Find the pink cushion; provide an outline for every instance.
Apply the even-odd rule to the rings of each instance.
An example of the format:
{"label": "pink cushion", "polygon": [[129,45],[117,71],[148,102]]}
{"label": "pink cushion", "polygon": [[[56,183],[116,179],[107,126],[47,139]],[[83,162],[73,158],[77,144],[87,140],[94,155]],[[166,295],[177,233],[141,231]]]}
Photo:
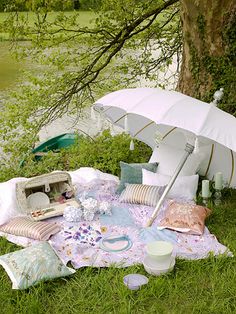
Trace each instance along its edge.
{"label": "pink cushion", "polygon": [[191,234],[201,235],[204,231],[205,221],[206,217],[210,214],[211,210],[208,208],[194,204],[186,203],[181,203],[173,201],[170,201],[168,206],[165,212],[164,217],[161,221],[159,226],[170,229]]}

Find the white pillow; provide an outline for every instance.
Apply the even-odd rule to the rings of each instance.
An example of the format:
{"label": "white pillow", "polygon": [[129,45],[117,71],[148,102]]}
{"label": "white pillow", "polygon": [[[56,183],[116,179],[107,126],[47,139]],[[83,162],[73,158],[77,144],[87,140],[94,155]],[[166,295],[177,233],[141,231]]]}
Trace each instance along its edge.
{"label": "white pillow", "polygon": [[[154,150],[150,159],[149,162],[158,162],[159,164],[157,169],[157,173],[158,173],[171,176],[173,175],[183,156],[185,152],[184,150],[173,147],[162,143],[158,147],[154,148]],[[179,176],[188,176],[196,174],[199,168],[201,161],[203,157],[202,154],[198,153],[199,154],[191,154],[188,158],[179,174]]]}
{"label": "white pillow", "polygon": [[83,184],[88,183],[95,179],[108,180],[119,182],[119,178],[117,176],[102,172],[102,171],[95,169],[91,167],[82,167],[74,171],[68,171],[68,172],[70,175],[72,180],[72,184]]}
{"label": "white pillow", "polygon": [[[197,175],[193,175],[191,176],[187,176],[177,177],[175,182],[172,187],[167,196],[170,198],[183,198],[189,200],[193,200],[196,196],[196,192],[197,192],[199,176]],[[153,185],[162,186],[167,185],[171,178],[170,176],[160,174],[151,172],[145,169],[142,169],[142,183],[148,185]]]}
{"label": "white pillow", "polygon": [[14,217],[22,215],[19,210],[18,207],[16,197],[16,183],[21,181],[25,181],[29,179],[26,178],[18,177],[19,178],[14,178],[8,181],[0,183],[0,225],[1,225],[7,222]]}
{"label": "white pillow", "polygon": [[87,183],[95,179],[98,179],[98,175],[97,174],[96,169],[94,169],[90,167],[82,167],[78,169],[73,171],[68,171],[68,172],[70,175],[72,180],[72,184],[82,184]]}

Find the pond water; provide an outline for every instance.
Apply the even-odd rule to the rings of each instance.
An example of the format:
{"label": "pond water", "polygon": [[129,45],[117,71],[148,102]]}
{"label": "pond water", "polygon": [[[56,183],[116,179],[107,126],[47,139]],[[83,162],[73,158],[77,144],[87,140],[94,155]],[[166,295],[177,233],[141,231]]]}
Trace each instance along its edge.
{"label": "pond water", "polygon": [[[0,42],[0,106],[2,101],[4,101],[4,96],[8,93],[10,89],[14,89],[19,81],[23,79],[23,69],[34,69],[34,64],[30,64],[30,60],[23,62],[17,62],[11,54],[9,49],[11,45],[7,42]],[[40,143],[50,138],[63,133],[78,131],[84,132],[92,136],[96,135],[100,130],[98,125],[94,124],[94,121],[91,121],[90,117],[89,110],[87,110],[84,115],[84,117],[79,119],[79,121],[75,122],[75,117],[66,115],[47,126],[42,129],[39,134]],[[140,79],[139,86],[147,86],[147,82],[143,79]],[[175,71],[175,66],[172,65],[173,68],[171,72]],[[103,120],[103,126],[108,125]]]}
{"label": "pond water", "polygon": [[[0,42],[0,105],[2,100],[4,103],[4,99],[10,91],[11,89],[15,89],[18,82],[22,81],[23,77],[22,73],[24,69],[34,68],[34,64],[30,64],[30,60],[23,62],[18,62],[10,52],[10,44],[7,42]],[[39,132],[40,142],[57,135],[68,132],[73,132],[80,129],[82,133],[85,132],[92,136],[96,134],[99,130],[94,126],[94,122],[89,124],[90,117],[88,113],[85,113],[84,118],[77,123],[75,123],[75,118],[71,116],[66,115],[60,119],[45,127]]]}
{"label": "pond water", "polygon": [[7,42],[0,42],[0,92],[5,91],[8,89],[12,88],[17,82],[21,76],[21,72],[25,65],[25,64],[16,61],[14,57],[11,55],[10,48],[10,44]]}

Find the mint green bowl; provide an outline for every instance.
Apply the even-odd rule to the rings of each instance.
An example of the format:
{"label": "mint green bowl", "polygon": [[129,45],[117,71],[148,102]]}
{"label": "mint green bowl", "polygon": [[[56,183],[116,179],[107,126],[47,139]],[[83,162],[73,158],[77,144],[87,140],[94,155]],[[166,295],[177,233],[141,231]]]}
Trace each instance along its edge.
{"label": "mint green bowl", "polygon": [[170,242],[162,241],[155,241],[148,243],[146,247],[147,255],[153,260],[154,260],[159,263],[164,264],[168,263],[170,261],[173,250],[173,246]]}

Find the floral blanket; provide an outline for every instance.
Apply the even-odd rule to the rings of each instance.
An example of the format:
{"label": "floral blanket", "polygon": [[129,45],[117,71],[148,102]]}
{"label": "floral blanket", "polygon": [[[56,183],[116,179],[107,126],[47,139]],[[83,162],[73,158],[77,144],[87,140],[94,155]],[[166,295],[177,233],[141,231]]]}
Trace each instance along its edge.
{"label": "floral blanket", "polygon": [[[77,193],[76,198],[85,197],[92,197],[100,201],[108,201],[112,207],[112,215],[97,215],[93,221],[83,221],[75,223],[71,222],[66,222],[63,217],[56,217],[49,220],[56,221],[61,227],[61,231],[50,238],[49,242],[53,247],[65,264],[70,260],[74,268],[79,268],[84,266],[105,267],[114,264],[118,267],[124,267],[142,262],[146,252],[145,246],[149,242],[157,240],[162,240],[171,242],[174,247],[174,253],[176,257],[188,259],[199,259],[206,258],[211,252],[215,255],[224,253],[231,254],[225,246],[219,243],[216,237],[207,230],[206,226],[203,236],[189,235],[165,229],[161,231],[157,229],[158,222],[161,218],[167,204],[163,205],[159,214],[152,227],[145,227],[146,223],[151,215],[153,208],[148,206],[132,204],[120,203],[118,197],[115,193],[117,185],[117,180],[113,180],[100,178],[93,178],[88,182],[77,182]],[[109,252],[100,248],[99,241],[105,237],[115,235],[116,236],[125,235],[129,237],[132,242],[132,246],[128,250],[120,252]],[[38,241],[27,238],[0,233],[10,241],[23,246],[28,246],[38,242]]]}

